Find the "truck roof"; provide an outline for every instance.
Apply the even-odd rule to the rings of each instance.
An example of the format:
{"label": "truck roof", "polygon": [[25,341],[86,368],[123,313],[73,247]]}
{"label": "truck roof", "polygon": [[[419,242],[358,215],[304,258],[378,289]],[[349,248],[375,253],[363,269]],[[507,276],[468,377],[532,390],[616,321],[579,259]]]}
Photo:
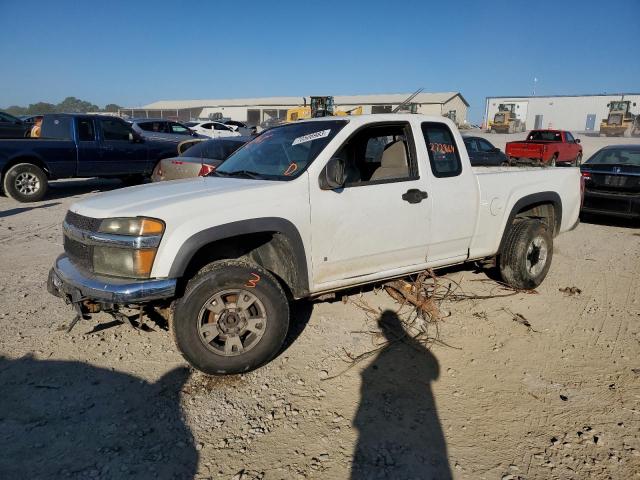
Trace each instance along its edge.
{"label": "truck roof", "polygon": [[360,115],[338,116],[334,116],[315,118],[300,120],[300,122],[317,122],[341,120],[345,120],[357,125],[375,122],[394,121],[409,121],[413,119],[418,119],[418,121],[445,122],[453,124],[451,120],[442,116],[405,113],[384,113],[382,114],[368,114]]}

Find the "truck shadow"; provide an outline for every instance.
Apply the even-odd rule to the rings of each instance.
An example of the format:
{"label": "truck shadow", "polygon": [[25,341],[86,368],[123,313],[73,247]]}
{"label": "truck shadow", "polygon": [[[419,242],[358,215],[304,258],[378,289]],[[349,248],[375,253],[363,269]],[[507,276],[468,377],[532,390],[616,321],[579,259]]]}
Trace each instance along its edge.
{"label": "truck shadow", "polygon": [[388,343],[362,373],[361,399],[353,424],[359,433],[352,463],[351,480],[382,478],[416,478],[451,479],[445,440],[438,416],[431,385],[439,376],[439,365],[435,356],[421,344],[408,336],[395,312],[388,310],[383,312],[378,321],[381,330]]}
{"label": "truck shadow", "polygon": [[121,180],[113,179],[88,178],[90,179],[64,180],[53,181],[49,185],[49,190],[44,200],[54,199],[58,199],[76,196],[94,192],[103,192],[125,187]]}
{"label": "truck shadow", "polygon": [[55,206],[60,205],[60,202],[51,202],[53,203],[48,203],[31,207],[21,207],[0,211],[0,218],[4,218],[22,213],[36,209],[49,208]]}
{"label": "truck shadow", "polygon": [[153,384],[133,376],[72,361],[41,361],[28,356],[14,361],[0,356],[0,452],[0,478],[123,478],[193,478],[197,470],[198,454],[190,431],[183,421],[179,400],[179,392],[190,375],[187,369],[177,368],[167,373]]}

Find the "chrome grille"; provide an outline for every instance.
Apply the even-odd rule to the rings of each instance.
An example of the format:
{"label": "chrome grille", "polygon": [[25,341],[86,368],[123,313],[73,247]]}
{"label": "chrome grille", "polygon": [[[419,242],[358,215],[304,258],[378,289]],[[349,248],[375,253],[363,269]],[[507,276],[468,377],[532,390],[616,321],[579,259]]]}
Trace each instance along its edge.
{"label": "chrome grille", "polygon": [[68,211],[64,220],[69,224],[77,228],[93,232],[97,232],[103,219],[99,219],[83,216],[78,214],[71,211]]}

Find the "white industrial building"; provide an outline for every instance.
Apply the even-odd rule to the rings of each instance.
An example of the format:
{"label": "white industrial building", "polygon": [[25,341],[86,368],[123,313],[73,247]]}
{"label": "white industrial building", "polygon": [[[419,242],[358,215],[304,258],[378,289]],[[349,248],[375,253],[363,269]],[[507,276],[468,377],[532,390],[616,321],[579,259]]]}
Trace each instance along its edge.
{"label": "white industrial building", "polygon": [[612,101],[627,100],[631,101],[631,112],[637,114],[640,110],[640,93],[621,93],[617,94],[608,94],[541,96],[512,96],[486,97],[484,123],[491,121],[499,109],[499,104],[515,104],[516,117],[525,122],[525,129],[554,128],[586,133],[599,130],[600,121],[607,118],[609,109],[608,104]]}
{"label": "white industrial building", "polygon": [[[285,119],[287,110],[304,104],[305,97],[271,97],[263,98],[184,100],[168,100],[158,101],[141,107],[123,108],[119,114],[131,117],[158,117],[184,121],[193,120],[207,120],[219,116],[256,125],[275,118]],[[448,116],[458,124],[466,123],[469,104],[459,92],[445,92],[443,93],[419,93],[410,102],[416,106],[416,113]],[[364,114],[390,112],[409,97],[411,93],[340,96],[334,96],[335,108],[346,111],[362,105]],[[306,102],[310,101],[308,96]]]}

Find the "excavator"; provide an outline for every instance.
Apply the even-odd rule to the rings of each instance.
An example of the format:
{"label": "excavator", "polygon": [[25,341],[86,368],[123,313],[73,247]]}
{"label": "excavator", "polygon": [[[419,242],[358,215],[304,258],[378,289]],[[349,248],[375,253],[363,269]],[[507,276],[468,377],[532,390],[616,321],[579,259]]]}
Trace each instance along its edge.
{"label": "excavator", "polygon": [[293,122],[298,120],[328,116],[336,116],[361,115],[363,111],[362,105],[349,110],[345,111],[335,109],[333,96],[310,96],[310,105],[307,105],[306,97],[303,97],[304,105],[287,110],[286,122]]}
{"label": "excavator", "polygon": [[515,110],[517,106],[513,102],[508,104],[498,104],[498,111],[494,116],[494,120],[489,122],[489,133],[517,133],[525,131],[525,124],[522,120],[518,119]]}
{"label": "excavator", "polygon": [[599,134],[602,136],[623,136],[627,137],[634,136],[640,136],[640,114],[636,115],[630,112],[631,106],[636,106],[635,101],[633,104],[629,101],[624,101],[624,95],[620,101],[613,101],[608,104],[609,110],[607,117],[601,121]]}

